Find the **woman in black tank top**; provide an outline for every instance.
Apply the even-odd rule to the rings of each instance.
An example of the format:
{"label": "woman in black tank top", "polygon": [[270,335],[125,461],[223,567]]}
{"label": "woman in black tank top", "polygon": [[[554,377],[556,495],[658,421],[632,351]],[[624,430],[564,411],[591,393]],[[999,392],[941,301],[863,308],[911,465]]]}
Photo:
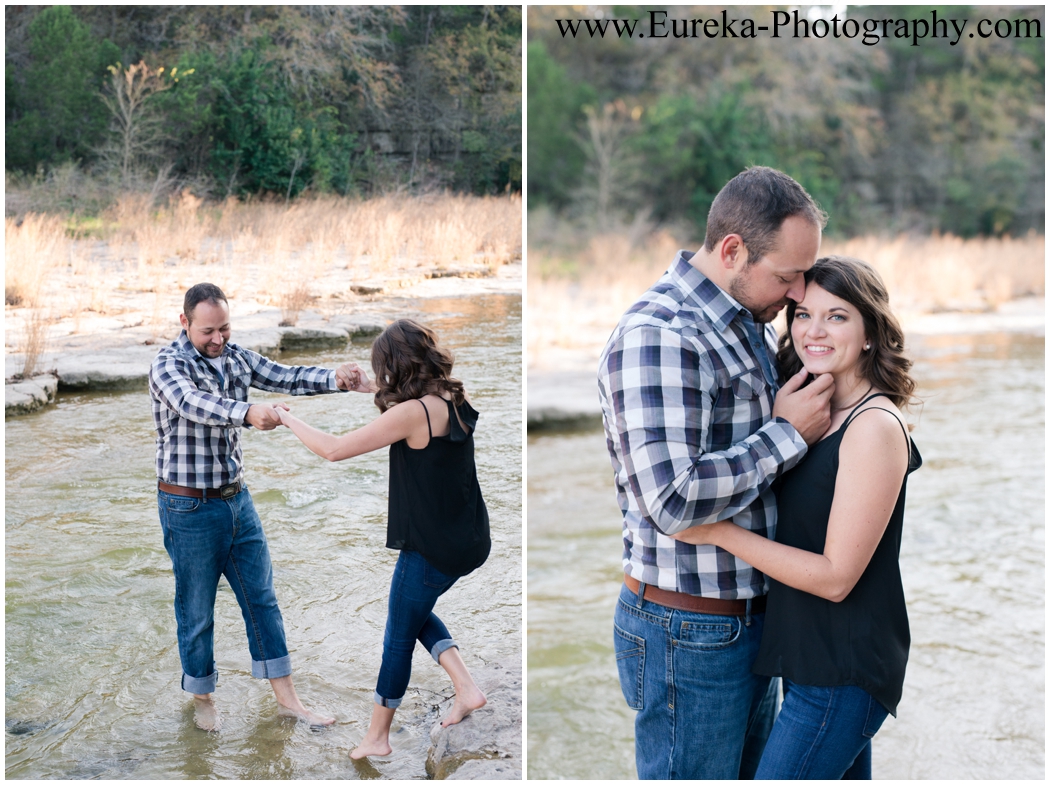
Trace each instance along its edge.
{"label": "woman in black tank top", "polygon": [[910,639],[899,561],[907,476],[921,465],[921,457],[911,441],[899,408],[910,403],[915,384],[909,374],[911,363],[903,354],[903,333],[889,308],[887,292],[877,272],[865,262],[843,257],[824,257],[807,272],[804,300],[787,305],[788,332],[781,338],[778,356],[782,380],[797,374],[832,375],[831,426],[798,464],[777,481],[778,517],[775,542],[725,521],[691,528],[677,537],[692,543],[713,544],[741,558],[770,577],[763,641],[752,670],[758,674],[783,677],[785,698],[756,774],[757,779],[871,779],[871,739],[900,699]]}
{"label": "woman in black tank top", "polygon": [[479,416],[467,399],[462,383],[451,376],[453,355],[438,345],[434,332],[410,319],[391,324],[374,342],[371,355],[375,383],[354,362],[337,369],[350,390],[372,393],[382,414],[370,424],[339,437],[316,430],[291,415],[283,404],[275,405],[282,420],[310,450],[332,462],[390,446],[389,501],[387,547],[400,551],[391,584],[382,663],[375,691],[372,718],[364,739],[350,754],[353,759],[390,754],[389,728],[410,679],[412,654],[417,639],[450,676],[457,695],[441,726],[456,724],[487,700],[470,676],[455,640],[433,610],[437,599],[459,579],[484,563],[490,550],[489,519],[478,481],[474,458],[473,433]]}

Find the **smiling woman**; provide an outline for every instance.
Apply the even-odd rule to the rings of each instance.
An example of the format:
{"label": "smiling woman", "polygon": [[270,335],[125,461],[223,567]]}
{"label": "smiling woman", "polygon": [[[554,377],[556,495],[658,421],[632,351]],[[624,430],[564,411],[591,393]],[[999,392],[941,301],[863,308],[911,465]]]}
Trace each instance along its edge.
{"label": "smiling woman", "polygon": [[[771,578],[763,638],[752,670],[757,674],[783,677],[785,702],[770,734],[755,777],[759,779],[871,779],[871,739],[900,700],[910,644],[909,625],[899,564],[907,476],[923,464],[899,410],[879,399],[887,398],[899,407],[909,404],[914,386],[899,327],[889,307],[887,292],[876,272],[863,261],[841,257],[819,259],[807,274],[804,300],[789,305],[789,331],[781,343],[782,373],[803,366],[781,389],[787,390],[803,376],[833,380],[830,426],[795,467],[779,478],[775,541],[728,521],[693,527],[672,536],[681,542],[722,548]],[[899,373],[886,376],[872,354],[880,352]]]}

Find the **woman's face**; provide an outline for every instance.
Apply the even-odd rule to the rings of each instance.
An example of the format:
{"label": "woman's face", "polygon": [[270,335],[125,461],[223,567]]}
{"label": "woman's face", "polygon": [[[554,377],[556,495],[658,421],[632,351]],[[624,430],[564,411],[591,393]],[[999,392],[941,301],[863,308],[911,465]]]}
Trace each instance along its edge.
{"label": "woman's face", "polygon": [[857,308],[823,289],[811,281],[806,287],[804,298],[797,306],[790,329],[793,346],[807,371],[813,374],[833,373],[837,376],[850,373],[856,365],[864,349],[866,338],[862,316]]}

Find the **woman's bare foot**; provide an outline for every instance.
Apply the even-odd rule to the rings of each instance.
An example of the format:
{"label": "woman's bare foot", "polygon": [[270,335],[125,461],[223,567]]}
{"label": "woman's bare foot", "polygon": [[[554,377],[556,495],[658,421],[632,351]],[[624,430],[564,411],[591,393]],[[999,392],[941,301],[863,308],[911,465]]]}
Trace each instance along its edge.
{"label": "woman's bare foot", "polygon": [[352,760],[359,760],[371,756],[383,756],[391,754],[392,750],[388,740],[395,709],[373,703],[373,710],[368,731],[358,746],[349,753]]}
{"label": "woman's bare foot", "polygon": [[382,756],[391,755],[392,749],[387,739],[370,739],[366,736],[358,746],[349,753],[351,759],[358,760],[368,757],[375,756]]}
{"label": "woman's bare foot", "polygon": [[441,727],[448,727],[460,722],[473,711],[486,705],[487,701],[485,694],[473,684],[471,688],[465,689],[462,694],[457,692],[453,706],[449,712],[441,722]]}
{"label": "woman's bare foot", "polygon": [[281,716],[294,718],[307,723],[312,727],[326,727],[335,723],[335,718],[317,714],[307,709],[300,702],[297,708],[287,707],[279,704],[278,711],[278,715]]}
{"label": "woman's bare foot", "polygon": [[195,714],[194,712],[194,721],[197,727],[205,731],[212,732],[218,731],[221,726],[221,718],[213,701],[210,695],[200,696],[194,695]]}

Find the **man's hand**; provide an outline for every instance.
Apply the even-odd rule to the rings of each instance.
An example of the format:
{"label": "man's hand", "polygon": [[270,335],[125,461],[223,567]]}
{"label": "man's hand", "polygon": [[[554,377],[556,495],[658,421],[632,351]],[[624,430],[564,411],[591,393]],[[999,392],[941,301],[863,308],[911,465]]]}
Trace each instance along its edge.
{"label": "man's hand", "polygon": [[367,393],[373,393],[377,391],[365,371],[356,363],[351,362],[342,365],[336,371],[337,386],[342,390],[353,391]]}
{"label": "man's hand", "polygon": [[829,374],[822,374],[807,386],[801,387],[809,373],[803,368],[800,372],[790,378],[778,392],[775,398],[772,415],[786,419],[799,433],[808,445],[815,444],[830,426],[830,402],[834,387],[833,377]]}
{"label": "man's hand", "polygon": [[278,409],[288,410],[288,405],[281,403],[276,403],[271,405],[257,404],[250,405],[245,421],[254,427],[260,430],[271,430],[283,424],[277,412]]}

